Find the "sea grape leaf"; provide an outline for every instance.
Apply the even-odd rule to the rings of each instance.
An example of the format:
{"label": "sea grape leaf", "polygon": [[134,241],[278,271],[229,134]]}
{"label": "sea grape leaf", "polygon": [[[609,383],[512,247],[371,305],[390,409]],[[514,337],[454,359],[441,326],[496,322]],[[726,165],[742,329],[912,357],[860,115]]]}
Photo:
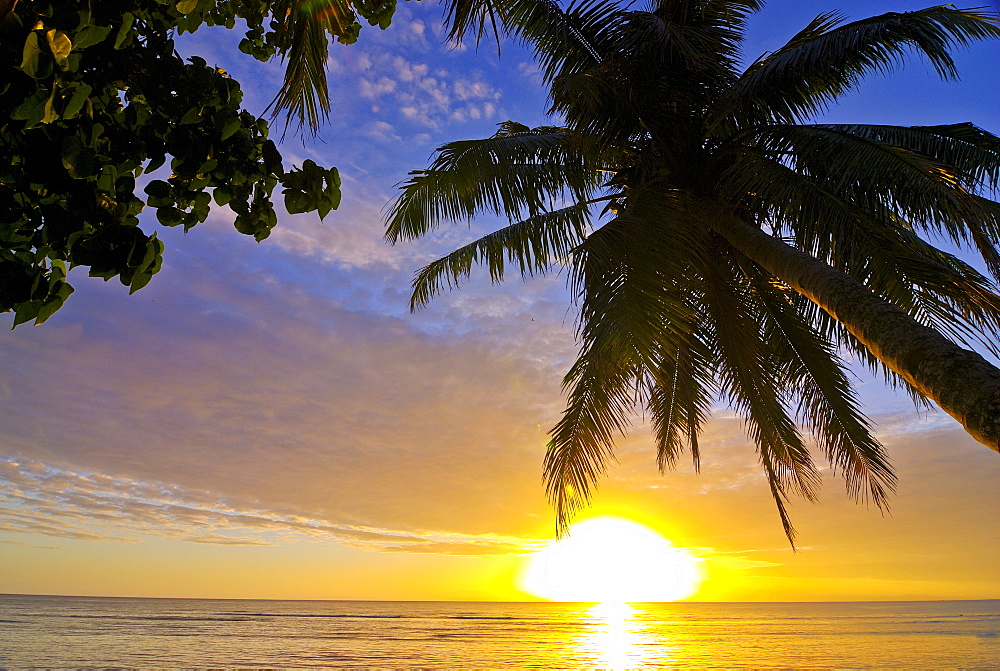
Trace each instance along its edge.
{"label": "sea grape leaf", "polygon": [[39,37],[37,31],[32,31],[28,35],[24,45],[22,55],[23,57],[20,69],[32,77],[38,79],[42,79],[51,74],[52,68],[51,56],[43,51],[39,43]]}
{"label": "sea grape leaf", "polygon": [[61,69],[66,71],[69,67],[69,55],[72,49],[72,43],[69,37],[64,33],[51,28],[45,34],[52,56],[56,64]]}
{"label": "sea grape leaf", "polygon": [[70,98],[66,105],[62,115],[62,119],[72,119],[76,117],[83,108],[85,103],[87,102],[92,91],[92,87],[87,84],[80,84],[73,88]]}

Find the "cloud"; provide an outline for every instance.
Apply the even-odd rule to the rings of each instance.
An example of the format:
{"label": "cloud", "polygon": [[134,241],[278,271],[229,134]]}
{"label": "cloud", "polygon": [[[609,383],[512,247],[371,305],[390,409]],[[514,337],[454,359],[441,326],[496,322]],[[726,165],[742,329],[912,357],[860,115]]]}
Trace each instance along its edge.
{"label": "cloud", "polygon": [[5,539],[0,539],[0,544],[19,546],[37,549],[61,550],[66,549],[62,546],[42,545],[28,542]]}
{"label": "cloud", "polygon": [[501,92],[486,80],[482,74],[458,75],[446,68],[431,69],[426,62],[390,52],[373,50],[365,58],[365,71],[380,73],[377,77],[364,75],[358,78],[357,87],[361,98],[378,103],[378,110],[386,114],[397,114],[399,118],[429,129],[441,128],[447,121],[490,120],[497,116]]}
{"label": "cloud", "polygon": [[[72,302],[43,327],[8,332],[0,365],[3,452],[9,460],[0,472],[18,509],[5,519],[8,528],[70,538],[126,540],[128,529],[221,543],[274,542],[270,533],[320,534],[373,548],[427,551],[453,533],[476,552],[506,552],[503,542],[469,541],[489,532],[523,540],[551,528],[540,481],[540,464],[547,431],[559,418],[564,401],[557,384],[575,355],[561,277],[493,287],[482,277],[413,316],[405,313],[404,268],[384,276],[386,264],[338,270],[327,260],[306,263],[307,256],[270,245],[231,248],[239,236],[214,232],[170,248],[167,268],[144,291],[129,298],[121,287],[82,279]],[[737,419],[722,411],[707,426],[702,441],[702,475],[683,462],[677,472],[658,475],[649,431],[641,422],[615,447],[620,463],[612,465],[600,491],[693,518],[705,529],[697,544],[727,548],[708,531],[732,534],[732,525],[744,524],[758,536],[728,541],[743,547],[767,547],[780,540],[780,525],[752,522],[775,517],[754,451]],[[921,431],[895,431],[906,419],[892,414],[880,425],[905,484],[965,478],[967,498],[983,489],[966,474],[974,449],[955,455],[936,446],[956,444],[962,432],[940,433],[932,421]],[[806,535],[811,526],[798,505],[792,517]],[[993,472],[988,462],[973,467],[979,479]],[[342,240],[335,258],[347,259]],[[941,492],[916,496],[939,501]],[[367,529],[378,538],[358,537]]]}
{"label": "cloud", "polygon": [[[202,542],[245,542],[248,527],[321,535],[364,544],[351,533],[374,529],[385,548],[426,547],[427,535],[440,543],[458,542],[494,552],[505,543],[483,540],[479,535],[495,531],[505,538],[534,534],[539,520],[550,517],[538,478],[547,429],[558,418],[560,370],[534,350],[536,342],[555,341],[558,327],[525,319],[512,334],[508,314],[482,324],[484,338],[471,337],[481,327],[433,314],[407,315],[404,291],[385,286],[380,270],[343,272],[272,245],[258,246],[233,234],[205,230],[169,245],[167,268],[144,291],[129,298],[123,288],[79,277],[74,299],[42,329],[20,328],[5,335],[0,378],[12,382],[0,401],[0,440],[9,524],[21,531],[67,537],[124,539],[130,529],[170,536],[188,525]],[[204,535],[232,528],[239,534]]]}
{"label": "cloud", "polygon": [[[224,501],[227,523],[273,525],[279,517],[287,531],[295,520],[410,533],[500,534],[521,539],[550,529],[551,512],[542,496],[540,465],[548,430],[558,419],[565,403],[558,382],[575,356],[572,327],[560,276],[494,287],[482,276],[415,315],[406,312],[405,278],[410,269],[383,263],[350,266],[346,242],[294,253],[270,242],[257,246],[236,234],[196,231],[168,246],[167,267],[148,288],[129,298],[122,287],[80,278],[74,299],[43,328],[20,328],[6,335],[0,365],[3,454],[23,464],[45,465],[20,488],[38,501],[23,499],[18,524],[52,534],[95,534],[84,519],[110,520],[101,533],[122,539],[121,504],[112,498],[77,500],[85,491],[104,491],[135,500],[130,515],[170,515],[163,534],[190,515],[203,534],[206,512]],[[725,534],[741,523],[760,537],[728,541],[741,547],[769,547],[781,538],[754,449],[733,415],[721,411],[708,425],[702,440],[702,475],[683,462],[677,472],[658,475],[650,433],[641,421],[615,446],[620,463],[612,465],[600,492],[692,517],[705,531],[697,544],[724,547],[709,531]],[[985,490],[977,482],[997,471],[973,449],[943,450],[939,445],[964,445],[962,432],[891,413],[876,418],[905,483],[966,481],[965,498]],[[797,501],[792,517],[806,535],[810,526]],[[843,499],[839,478],[828,478],[829,499]],[[162,488],[159,507],[147,508],[152,485]],[[937,502],[943,493],[916,496]],[[179,503],[164,514],[163,500]]]}
{"label": "cloud", "polygon": [[376,528],[287,513],[282,514],[262,508],[246,508],[211,491],[191,491],[175,485],[141,481],[92,473],[74,472],[33,461],[19,462],[9,458],[0,461],[0,507],[5,521],[0,528],[9,533],[28,533],[78,540],[133,542],[140,537],[160,537],[197,543],[223,545],[274,545],[281,541],[310,539],[336,542],[346,546],[370,550],[465,555],[501,555],[522,553],[537,546],[540,541],[487,534],[468,534]]}
{"label": "cloud", "polygon": [[385,75],[373,81],[363,77],[359,79],[359,84],[360,94],[366,98],[375,99],[381,96],[391,93],[396,90],[396,82]]}
{"label": "cloud", "polygon": [[536,63],[529,61],[523,61],[518,64],[517,67],[518,72],[524,77],[528,79],[530,83],[541,88],[544,84],[544,80],[542,70]]}

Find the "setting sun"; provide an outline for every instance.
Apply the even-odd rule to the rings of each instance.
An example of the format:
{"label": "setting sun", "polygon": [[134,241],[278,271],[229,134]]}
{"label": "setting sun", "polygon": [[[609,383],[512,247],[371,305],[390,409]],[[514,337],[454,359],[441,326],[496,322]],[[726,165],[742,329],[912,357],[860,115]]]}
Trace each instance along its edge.
{"label": "setting sun", "polygon": [[612,602],[651,602],[674,601],[691,596],[696,590],[702,578],[697,559],[675,547],[665,538],[645,525],[619,517],[597,517],[573,525],[567,538],[553,543],[532,557],[523,578],[523,588],[534,595],[557,601]]}

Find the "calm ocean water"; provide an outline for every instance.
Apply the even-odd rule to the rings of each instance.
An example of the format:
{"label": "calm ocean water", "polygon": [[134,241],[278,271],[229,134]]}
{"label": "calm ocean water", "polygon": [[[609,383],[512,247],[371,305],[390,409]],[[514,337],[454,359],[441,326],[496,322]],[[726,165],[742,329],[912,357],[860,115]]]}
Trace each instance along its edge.
{"label": "calm ocean water", "polygon": [[603,605],[536,603],[284,601],[94,598],[36,596],[0,596],[0,667],[533,667],[537,668],[732,667],[791,667],[1000,668],[1000,601],[734,604],[659,604]]}

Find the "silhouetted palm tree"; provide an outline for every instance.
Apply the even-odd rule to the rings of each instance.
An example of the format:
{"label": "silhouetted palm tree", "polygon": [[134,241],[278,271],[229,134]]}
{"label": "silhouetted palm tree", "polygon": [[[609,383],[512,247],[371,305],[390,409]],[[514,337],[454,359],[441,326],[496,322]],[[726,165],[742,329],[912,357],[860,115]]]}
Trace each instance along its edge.
{"label": "silhouetted palm tree", "polygon": [[954,344],[976,341],[993,351],[1000,324],[1000,297],[989,278],[926,240],[936,237],[977,248],[994,274],[1000,273],[1000,204],[986,198],[1000,182],[1000,139],[970,124],[914,127],[806,123],[871,73],[890,71],[911,50],[924,55],[943,78],[957,75],[949,49],[1000,34],[995,17],[940,6],[846,23],[833,13],[820,15],[783,47],[740,69],[738,55],[747,16],[761,7],[755,0],[653,0],[643,12],[606,0],[582,0],[563,7],[550,0],[454,0],[450,10],[454,36],[484,32],[496,10],[499,28],[532,46],[550,90],[551,112],[561,125],[532,128],[508,121],[490,138],[444,144],[429,169],[412,172],[387,219],[390,242],[421,237],[444,222],[467,222],[481,214],[497,214],[514,222],[426,266],[415,278],[411,306],[418,307],[444,288],[458,285],[478,263],[498,282],[510,265],[525,276],[565,265],[579,306],[580,356],[565,378],[569,407],[554,429],[544,464],[547,488],[561,527],[587,500],[612,451],[613,443],[640,403],[652,419],[661,471],[688,448],[698,464],[698,437],[714,399],[726,398],[742,418],[757,450],[787,535],[794,538],[784,503],[793,491],[812,499],[820,479],[798,426],[807,426],[854,496],[883,505],[896,479],[849,382],[841,357],[856,356],[917,399],[931,398],[995,451],[1000,443],[1000,372],[978,354]]}

